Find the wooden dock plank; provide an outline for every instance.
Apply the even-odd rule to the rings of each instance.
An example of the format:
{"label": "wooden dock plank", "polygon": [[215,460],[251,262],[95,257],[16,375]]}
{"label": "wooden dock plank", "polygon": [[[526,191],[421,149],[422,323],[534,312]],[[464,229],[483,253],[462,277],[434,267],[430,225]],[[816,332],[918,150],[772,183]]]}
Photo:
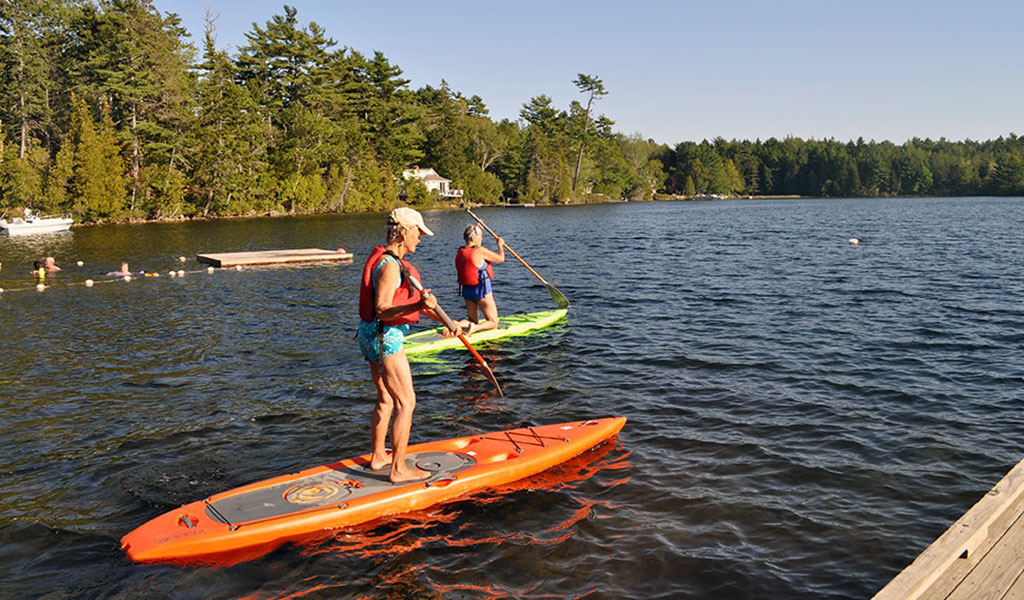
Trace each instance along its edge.
{"label": "wooden dock plank", "polygon": [[1007,593],[1003,596],[1002,600],[1024,600],[1024,576],[1018,576],[1018,577],[1011,586]]}
{"label": "wooden dock plank", "polygon": [[1006,544],[1012,541],[1013,528],[1021,526],[1013,522],[1019,520],[1024,512],[1024,494],[1012,502],[1007,504],[999,515],[988,528],[988,534],[985,539],[974,552],[951,563],[948,568],[935,579],[928,591],[923,594],[921,598],[944,597],[955,592],[960,587],[971,587],[972,581],[984,572],[984,566],[999,558],[1000,553],[1012,547]]}
{"label": "wooden dock plank", "polygon": [[197,254],[196,258],[199,262],[211,265],[215,267],[228,268],[238,266],[247,266],[281,264],[304,262],[329,262],[352,261],[353,253],[311,248],[295,249],[272,250],[225,253],[211,253]]}
{"label": "wooden dock plank", "polygon": [[1021,561],[1024,557],[1024,529],[1015,521],[1009,525],[1002,536],[995,540],[992,547],[955,586],[948,596],[949,600],[981,600],[985,599],[998,600],[1006,593],[1020,574],[1023,566]]}
{"label": "wooden dock plank", "polygon": [[[923,552],[907,567],[874,596],[874,600],[906,600],[946,598],[959,586],[970,578],[971,574],[987,555],[991,555],[994,561],[1000,561],[1004,553],[1010,557],[1005,560],[1013,560],[1012,555],[1017,549],[1004,543],[1020,539],[1016,530],[1024,527],[1021,516],[1024,511],[1024,460],[1022,460],[976,504]],[[996,598],[1009,590],[1005,586]],[[1021,584],[1009,582],[1014,589]],[[980,596],[968,595],[963,597],[975,598]],[[986,573],[983,569],[979,575]]]}
{"label": "wooden dock plank", "polygon": [[1024,569],[1024,527],[1021,522],[1021,505],[1024,505],[1024,497],[1017,499],[1014,519],[1007,523],[1002,523],[993,527],[993,535],[997,536],[992,542],[991,547],[955,585],[948,596],[949,600],[998,599],[1003,597]]}

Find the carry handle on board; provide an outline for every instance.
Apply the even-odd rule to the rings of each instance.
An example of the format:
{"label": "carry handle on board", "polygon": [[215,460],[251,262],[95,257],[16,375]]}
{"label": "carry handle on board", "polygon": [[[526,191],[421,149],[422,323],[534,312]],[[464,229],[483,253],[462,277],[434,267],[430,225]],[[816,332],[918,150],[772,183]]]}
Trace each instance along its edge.
{"label": "carry handle on board", "polygon": [[[483,368],[488,378],[495,386],[501,397],[503,397],[503,392],[493,372],[485,360],[473,347],[470,342],[466,339],[465,335],[461,333],[457,336],[477,361]],[[440,317],[442,322],[450,331],[455,332],[459,328],[439,305],[435,305],[434,312]],[[413,276],[409,274],[409,280],[413,287],[426,296],[430,295],[423,287],[421,283]]]}

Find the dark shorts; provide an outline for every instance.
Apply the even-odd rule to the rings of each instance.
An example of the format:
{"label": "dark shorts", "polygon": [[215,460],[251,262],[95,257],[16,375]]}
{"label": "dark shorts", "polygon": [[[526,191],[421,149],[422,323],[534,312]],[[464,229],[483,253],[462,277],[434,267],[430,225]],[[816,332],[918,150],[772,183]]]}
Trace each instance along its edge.
{"label": "dark shorts", "polygon": [[490,279],[485,279],[475,286],[461,286],[461,295],[466,300],[475,302],[479,302],[492,293],[492,284]]}

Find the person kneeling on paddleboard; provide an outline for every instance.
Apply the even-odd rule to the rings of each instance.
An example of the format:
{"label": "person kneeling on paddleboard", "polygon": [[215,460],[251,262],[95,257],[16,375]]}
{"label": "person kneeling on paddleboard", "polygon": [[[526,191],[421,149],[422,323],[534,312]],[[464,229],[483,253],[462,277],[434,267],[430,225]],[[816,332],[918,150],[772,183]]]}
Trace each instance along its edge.
{"label": "person kneeling on paddleboard", "polygon": [[[428,288],[421,294],[410,282],[410,276],[420,280],[419,273],[404,257],[415,252],[422,233],[431,237],[434,233],[425,225],[421,214],[411,208],[403,207],[392,211],[388,216],[387,244],[373,249],[364,267],[360,290],[360,322],[357,335],[362,354],[369,363],[372,379],[377,391],[377,402],[371,420],[372,454],[369,467],[373,470],[383,469],[390,464],[390,480],[394,482],[415,481],[428,478],[430,474],[406,463],[405,458],[416,400],[410,366],[402,345],[411,323],[419,322],[420,313],[435,320],[442,320],[434,310],[438,303]],[[392,455],[388,456],[385,445],[390,423]]]}
{"label": "person kneeling on paddleboard", "polygon": [[[469,224],[464,231],[465,245],[456,252],[455,263],[461,294],[466,303],[468,319],[460,321],[459,325],[467,329],[466,334],[497,328],[498,324],[498,311],[493,293],[492,281],[494,276],[492,264],[502,264],[505,259],[505,243],[503,238],[497,238],[498,253],[482,246],[483,230],[478,224]],[[482,311],[483,320],[479,319]]]}

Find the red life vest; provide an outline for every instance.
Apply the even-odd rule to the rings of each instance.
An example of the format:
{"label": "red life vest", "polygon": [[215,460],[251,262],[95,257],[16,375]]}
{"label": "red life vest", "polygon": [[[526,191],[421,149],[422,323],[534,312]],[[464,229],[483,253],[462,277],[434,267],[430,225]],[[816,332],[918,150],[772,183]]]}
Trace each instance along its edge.
{"label": "red life vest", "polygon": [[[474,286],[479,284],[479,274],[480,268],[475,265],[472,259],[475,248],[462,247],[457,251],[455,262],[459,284],[465,286]],[[494,279],[493,269],[491,263],[485,260],[486,270],[488,278],[492,280]]]}
{"label": "red life vest", "polygon": [[[372,322],[376,316],[376,312],[373,276],[377,266],[385,256],[386,246],[378,246],[373,249],[364,267],[360,289],[359,306],[360,318],[366,322]],[[401,281],[393,296],[392,303],[396,305],[406,305],[419,302],[421,293],[413,288],[407,279],[403,276]],[[419,322],[419,310],[402,316],[397,319],[380,322],[385,325],[396,325]],[[402,259],[405,268],[410,275],[420,281],[420,276],[417,269],[406,260]]]}

